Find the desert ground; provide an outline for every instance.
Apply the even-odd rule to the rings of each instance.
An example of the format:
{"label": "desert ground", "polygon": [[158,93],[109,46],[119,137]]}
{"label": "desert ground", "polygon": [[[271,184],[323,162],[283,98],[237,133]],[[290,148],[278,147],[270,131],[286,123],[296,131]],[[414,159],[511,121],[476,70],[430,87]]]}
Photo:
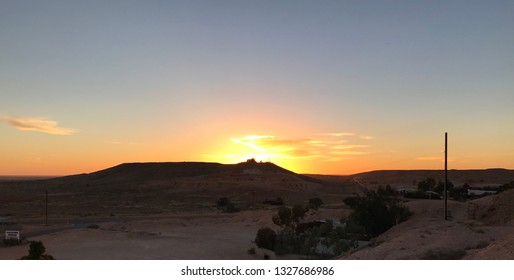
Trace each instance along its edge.
{"label": "desert ground", "polygon": [[[107,219],[98,223],[92,221],[82,220],[83,225],[98,225],[98,228],[73,228],[73,224],[57,223],[51,224],[47,227],[41,224],[26,226],[26,234],[55,229],[59,232],[38,235],[28,238],[32,240],[41,240],[46,248],[48,253],[57,259],[90,260],[166,259],[164,260],[213,259],[219,260],[228,259],[262,259],[264,254],[272,255],[272,253],[259,250],[253,241],[258,229],[265,226],[278,227],[272,223],[271,217],[274,210],[251,210],[230,214],[215,212],[209,212],[189,214],[171,214],[128,217],[120,221],[111,221]],[[27,254],[29,246],[26,242],[20,246],[0,247],[0,259],[18,259]],[[344,210],[338,209],[323,209],[307,219],[322,219],[327,218],[336,219],[344,214]],[[256,248],[257,254],[251,254],[247,252],[251,248]],[[290,255],[282,258],[291,258]]]}
{"label": "desert ground", "polygon": [[512,202],[514,198],[514,190],[510,190],[496,196],[486,197],[472,201],[478,206],[474,214],[468,211],[468,202],[449,201],[448,208],[450,216],[448,220],[444,220],[444,206],[441,200],[416,200],[405,203],[415,213],[410,219],[392,228],[372,241],[368,246],[349,253],[340,258],[345,259],[472,259],[514,259],[514,206]]}
{"label": "desert ground", "polygon": [[[287,205],[301,204],[313,197],[321,197],[327,206],[309,219],[340,219],[345,211],[341,199],[360,192],[355,186],[331,183],[296,174],[271,164],[261,163],[247,163],[236,165],[228,165],[197,163],[171,163],[167,164],[127,164],[94,173],[35,181],[0,181],[0,216],[19,223],[28,240],[41,240],[49,253],[58,259],[262,259],[259,249],[255,255],[248,254],[249,248],[256,247],[253,242],[258,229],[265,226],[276,227],[270,219],[278,206],[263,204],[263,200],[273,200],[281,196]],[[18,259],[28,252],[28,243],[18,246],[0,248],[0,259]],[[228,197],[241,211],[236,213],[224,213],[215,206],[220,197]],[[48,226],[44,226],[47,200],[48,204]],[[99,228],[89,228],[92,224]]]}
{"label": "desert ground", "polygon": [[[384,171],[348,176],[299,175],[271,164],[250,162],[234,165],[199,163],[177,163],[125,164],[90,174],[22,181],[9,178],[0,181],[0,223],[16,222],[26,239],[20,246],[0,246],[0,259],[19,259],[28,253],[28,240],[42,240],[48,254],[58,259],[94,260],[107,259],[262,259],[264,255],[276,258],[270,251],[257,249],[253,241],[259,228],[267,226],[277,229],[271,218],[278,206],[262,203],[266,200],[282,197],[286,205],[301,204],[314,197],[320,197],[324,203],[319,211],[308,215],[307,220],[338,220],[351,211],[342,202],[344,198],[361,194],[363,189],[376,187],[382,181],[395,186],[401,186],[437,171]],[[443,205],[441,200],[405,200],[405,203],[414,214],[409,220],[399,224],[372,240],[368,245],[342,255],[337,259],[435,259],[439,258],[466,259],[514,259],[514,189],[499,194],[474,200],[474,209],[471,214],[469,202],[449,201],[448,207],[450,216],[448,220],[443,219]],[[490,170],[477,172],[454,172],[454,181],[493,186],[514,180],[514,172],[507,170]],[[216,207],[216,201],[222,197],[229,198],[240,211],[235,213],[224,213]],[[295,259],[303,256],[279,256],[284,259]],[[48,225],[44,225],[46,209],[48,209]],[[256,254],[249,254],[249,248],[256,248]]]}

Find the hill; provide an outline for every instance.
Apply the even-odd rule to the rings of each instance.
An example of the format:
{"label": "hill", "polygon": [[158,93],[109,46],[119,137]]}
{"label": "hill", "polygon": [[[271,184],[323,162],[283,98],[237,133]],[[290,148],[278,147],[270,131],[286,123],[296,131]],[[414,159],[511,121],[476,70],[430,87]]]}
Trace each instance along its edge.
{"label": "hill", "polygon": [[[321,179],[336,182],[355,182],[364,187],[373,188],[380,186],[390,185],[394,187],[416,187],[417,183],[427,178],[433,178],[437,181],[444,181],[444,170],[380,170],[376,171],[364,172],[346,176],[314,175],[311,176]],[[496,187],[514,181],[514,170],[502,169],[484,169],[480,170],[448,170],[448,179],[456,186],[461,186],[466,183],[472,187],[480,188],[481,187]]]}
{"label": "hill", "polygon": [[271,163],[248,162],[237,164],[227,164],[196,162],[168,162],[166,163],[126,163],[93,173],[61,177],[44,180],[0,182],[0,216],[5,215],[37,216],[44,212],[45,190],[49,193],[49,210],[53,216],[99,216],[138,213],[154,214],[181,211],[198,211],[215,209],[216,201],[222,197],[227,197],[241,209],[262,207],[261,201],[282,197],[287,204],[303,203],[310,198],[319,197],[326,203],[341,204],[345,197],[359,193],[355,185],[335,183],[294,173]]}

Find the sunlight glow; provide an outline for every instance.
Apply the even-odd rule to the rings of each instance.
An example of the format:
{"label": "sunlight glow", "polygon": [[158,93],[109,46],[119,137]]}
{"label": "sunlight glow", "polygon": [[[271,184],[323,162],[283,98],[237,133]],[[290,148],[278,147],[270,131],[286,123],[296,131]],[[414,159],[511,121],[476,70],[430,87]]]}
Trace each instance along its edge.
{"label": "sunlight glow", "polygon": [[235,163],[244,162],[252,158],[259,162],[271,162],[279,165],[285,168],[298,172],[304,172],[312,168],[314,162],[323,165],[330,163],[344,162],[369,153],[367,150],[370,146],[368,141],[364,144],[359,142],[362,138],[354,133],[324,133],[316,134],[312,137],[290,138],[280,138],[270,135],[248,135],[240,137],[232,137],[229,142],[215,154],[204,154],[203,157],[209,160],[216,161],[223,163]]}

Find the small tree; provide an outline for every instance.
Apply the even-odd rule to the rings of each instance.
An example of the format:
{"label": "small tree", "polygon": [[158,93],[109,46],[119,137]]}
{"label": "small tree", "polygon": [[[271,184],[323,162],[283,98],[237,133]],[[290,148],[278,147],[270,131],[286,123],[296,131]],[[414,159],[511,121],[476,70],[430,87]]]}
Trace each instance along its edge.
{"label": "small tree", "polygon": [[290,208],[286,207],[280,207],[278,210],[277,214],[272,217],[272,221],[277,225],[281,226],[286,227],[290,226],[293,220],[292,217],[292,212]]}
{"label": "small tree", "polygon": [[217,200],[217,208],[222,211],[226,213],[231,213],[238,212],[239,210],[228,198],[224,197],[221,198]]}
{"label": "small tree", "polygon": [[276,203],[276,205],[284,205],[284,201],[282,197],[277,197],[275,201]]}
{"label": "small tree", "polygon": [[23,260],[54,260],[53,256],[45,254],[44,254],[46,249],[43,244],[42,241],[31,241],[30,244],[29,249],[29,253],[28,255],[21,258]]}
{"label": "small tree", "polygon": [[[437,185],[438,186],[434,188],[434,191],[444,196],[444,190],[445,186],[444,182],[440,181],[439,181]],[[447,190],[449,193],[454,187],[454,186],[452,182],[450,181],[448,181]]]}
{"label": "small tree", "polygon": [[384,232],[393,226],[407,219],[412,213],[403,205],[396,198],[387,196],[381,195],[374,191],[369,191],[362,197],[358,197],[354,199],[345,199],[345,204],[348,200],[353,211],[350,215],[348,219],[358,225],[362,226],[370,236],[377,236]]}
{"label": "small tree", "polygon": [[291,211],[292,213],[292,220],[296,226],[302,219],[303,219],[308,210],[308,209],[300,205],[294,205]]}
{"label": "small tree", "polygon": [[390,196],[394,196],[396,193],[390,185],[386,185],[385,188],[383,186],[379,186],[378,190],[377,188],[377,193],[381,195]]}
{"label": "small tree", "polygon": [[268,227],[264,227],[266,228],[260,228],[257,233],[255,240],[256,243],[259,248],[263,248],[271,250],[274,250],[276,242],[276,236],[277,238],[276,232],[272,229]]}
{"label": "small tree", "polygon": [[314,198],[309,199],[308,203],[308,207],[309,209],[318,210],[323,203],[323,201],[318,197]]}
{"label": "small tree", "polygon": [[430,191],[433,190],[436,185],[436,180],[433,178],[428,178],[424,180],[419,182],[418,181],[417,187],[418,185],[418,191],[422,192],[426,191]]}

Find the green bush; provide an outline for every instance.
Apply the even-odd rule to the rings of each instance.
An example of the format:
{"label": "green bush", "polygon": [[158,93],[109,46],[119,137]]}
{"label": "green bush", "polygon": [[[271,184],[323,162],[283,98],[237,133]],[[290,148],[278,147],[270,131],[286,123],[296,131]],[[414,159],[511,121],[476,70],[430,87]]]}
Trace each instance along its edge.
{"label": "green bush", "polygon": [[259,248],[263,248],[271,250],[274,250],[276,242],[277,235],[275,231],[269,227],[265,227],[258,230],[255,240],[256,243]]}
{"label": "green bush", "polygon": [[323,203],[323,202],[320,198],[316,197],[317,198],[313,198],[309,199],[308,203],[308,207],[309,209],[318,210]]}
{"label": "green bush", "polygon": [[280,207],[277,212],[277,214],[272,217],[272,221],[277,225],[286,227],[291,225],[292,223],[292,212],[290,208],[286,207]]}
{"label": "green bush", "polygon": [[29,247],[29,253],[28,255],[21,258],[23,260],[54,260],[53,256],[45,254],[46,249],[43,244],[42,241],[31,241]]}
{"label": "green bush", "polygon": [[396,198],[379,194],[374,191],[367,191],[364,196],[349,200],[345,199],[345,203],[348,202],[353,211],[348,218],[352,222],[363,227],[368,235],[372,237],[377,236],[381,234],[393,226],[407,219],[412,213]]}
{"label": "green bush", "polygon": [[224,197],[221,198],[217,200],[217,208],[223,212],[226,213],[232,213],[239,212],[239,210],[228,198]]}
{"label": "green bush", "polygon": [[297,224],[303,219],[305,215],[308,211],[308,209],[300,205],[294,205],[291,211],[292,213],[292,219],[295,224]]}

